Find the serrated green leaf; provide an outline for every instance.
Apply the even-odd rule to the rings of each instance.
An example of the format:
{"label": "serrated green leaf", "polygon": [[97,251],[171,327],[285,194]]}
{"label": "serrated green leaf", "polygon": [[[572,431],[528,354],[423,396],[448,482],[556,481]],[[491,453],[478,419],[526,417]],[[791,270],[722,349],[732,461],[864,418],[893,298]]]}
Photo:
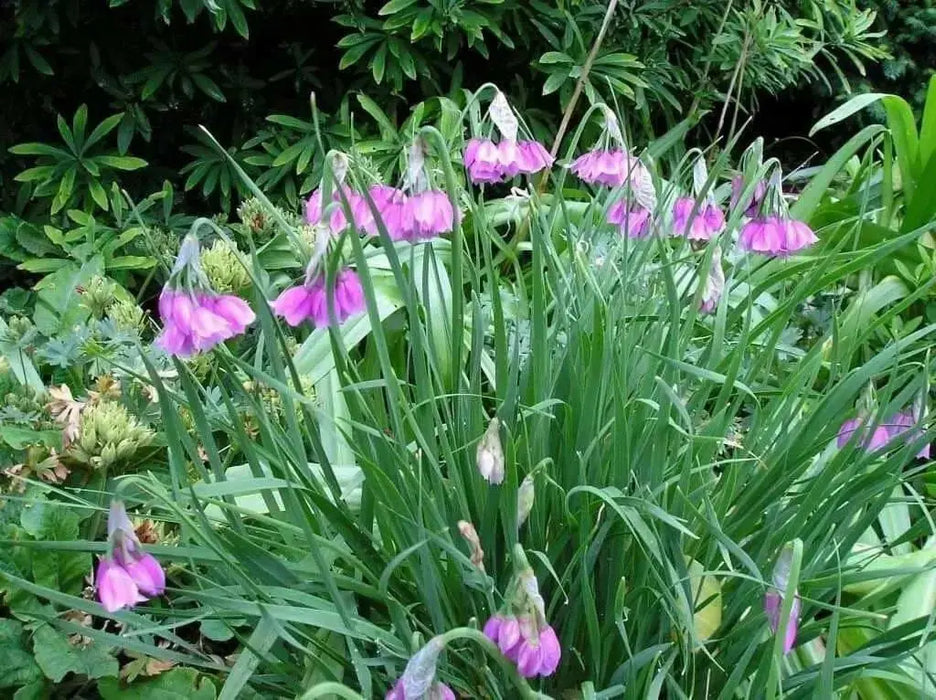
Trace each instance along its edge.
{"label": "serrated green leaf", "polygon": [[42,671],[34,660],[33,653],[27,648],[23,623],[12,619],[0,619],[0,689],[8,689],[33,683],[42,679]]}

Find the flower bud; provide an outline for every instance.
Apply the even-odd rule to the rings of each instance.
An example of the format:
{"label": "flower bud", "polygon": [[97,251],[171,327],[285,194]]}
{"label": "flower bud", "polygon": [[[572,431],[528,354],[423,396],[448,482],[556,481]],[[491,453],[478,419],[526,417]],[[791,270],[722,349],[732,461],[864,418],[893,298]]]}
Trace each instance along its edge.
{"label": "flower bud", "polygon": [[528,474],[522,481],[518,490],[517,503],[517,514],[518,528],[524,524],[531,512],[534,504],[535,492],[535,486],[532,474]]}
{"label": "flower bud", "polygon": [[[776,633],[780,627],[780,617],[785,597],[788,593],[788,586],[793,558],[793,549],[792,545],[786,545],[782,551],[772,572],[772,587],[768,589],[765,599],[765,608],[772,633]],[[794,596],[786,626],[783,648],[785,654],[790,652],[795,644],[801,607],[801,602],[798,592],[794,591]]]}
{"label": "flower bud", "polygon": [[499,421],[496,417],[491,420],[486,431],[477,445],[476,462],[478,470],[484,479],[493,484],[499,484],[503,482],[505,474],[504,457],[499,432]]}
{"label": "flower bud", "polygon": [[480,539],[475,528],[470,522],[464,521],[459,521],[458,524],[459,531],[468,544],[471,552],[470,556],[472,564],[478,568],[483,573],[485,573],[484,560],[484,552],[481,546]]}
{"label": "flower bud", "polygon": [[422,698],[428,693],[435,680],[437,661],[443,647],[442,643],[437,638],[433,638],[426,645],[410,658],[401,679],[405,698]]}

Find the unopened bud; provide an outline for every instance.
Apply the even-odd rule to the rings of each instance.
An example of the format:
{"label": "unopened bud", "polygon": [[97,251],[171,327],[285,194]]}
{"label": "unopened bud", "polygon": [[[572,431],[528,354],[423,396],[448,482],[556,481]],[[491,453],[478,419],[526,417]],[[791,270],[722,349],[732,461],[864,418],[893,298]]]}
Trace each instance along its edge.
{"label": "unopened bud", "polygon": [[523,480],[518,490],[517,503],[517,516],[518,528],[522,526],[530,515],[534,504],[535,490],[534,480],[532,474],[528,474]]}
{"label": "unopened bud", "polygon": [[504,463],[504,457],[499,432],[499,420],[495,417],[491,421],[485,433],[477,445],[476,462],[478,470],[484,479],[493,484],[499,484],[503,482],[505,474]]}
{"label": "unopened bud", "polygon": [[423,698],[429,691],[434,683],[438,657],[444,647],[437,637],[432,639],[409,660],[401,679],[403,686],[405,698]]}
{"label": "unopened bud", "polygon": [[459,531],[468,544],[470,549],[470,557],[472,564],[478,568],[482,573],[486,573],[483,560],[484,558],[484,553],[480,543],[480,539],[473,524],[467,521],[459,521],[458,524]]}

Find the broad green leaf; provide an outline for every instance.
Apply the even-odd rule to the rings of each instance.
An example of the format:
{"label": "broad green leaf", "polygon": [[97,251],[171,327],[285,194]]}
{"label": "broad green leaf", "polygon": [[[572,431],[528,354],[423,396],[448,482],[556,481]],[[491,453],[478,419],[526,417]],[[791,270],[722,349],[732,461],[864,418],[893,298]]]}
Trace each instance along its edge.
{"label": "broad green leaf", "polygon": [[416,3],[419,0],[391,0],[378,10],[378,15],[384,16],[396,13]]}
{"label": "broad green leaf", "polygon": [[217,696],[216,690],[209,678],[190,668],[175,668],[160,674],[154,678],[136,681],[128,685],[114,678],[103,679],[97,686],[103,700],[214,700]]}
{"label": "broad green leaf", "polygon": [[41,392],[46,388],[31,358],[8,339],[9,328],[4,318],[0,315],[0,356],[6,360],[15,379],[21,384]]}
{"label": "broad green leaf", "polygon": [[95,145],[115,128],[124,117],[124,113],[109,116],[96,126],[89,136],[85,144],[85,149],[89,149]]}
{"label": "broad green leaf", "polygon": [[920,163],[925,168],[936,156],[936,74],[930,78],[920,131]]}
{"label": "broad green leaf", "polygon": [[10,689],[36,682],[43,677],[42,671],[36,663],[32,653],[26,644],[26,635],[21,622],[11,619],[0,619],[0,679],[0,689]]}
{"label": "broad green leaf", "polygon": [[147,162],[142,159],[130,156],[110,156],[105,155],[101,156],[96,156],[93,160],[98,163],[121,170],[128,171],[136,170],[147,166]]}
{"label": "broad green leaf", "polygon": [[47,678],[57,683],[70,673],[83,677],[94,679],[105,677],[116,677],[119,670],[117,659],[111,655],[110,650],[95,642],[88,645],[72,645],[65,635],[46,624],[40,627],[33,636],[35,660]]}
{"label": "broad green leaf", "polygon": [[848,101],[817,121],[810,131],[809,136],[813,136],[819,131],[842,121],[856,113],[879,101],[888,96],[886,93],[864,93],[851,98]]}

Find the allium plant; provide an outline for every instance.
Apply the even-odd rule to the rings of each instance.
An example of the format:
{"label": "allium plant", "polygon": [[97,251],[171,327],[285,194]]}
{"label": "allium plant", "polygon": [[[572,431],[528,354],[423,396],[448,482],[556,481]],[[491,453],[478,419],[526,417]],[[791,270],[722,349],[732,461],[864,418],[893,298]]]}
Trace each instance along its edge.
{"label": "allium plant", "polygon": [[[717,316],[701,318],[686,294],[698,269],[680,241],[661,236],[633,246],[592,214],[632,192],[561,188],[529,192],[519,207],[476,188],[466,197],[442,158],[447,197],[471,207],[447,237],[384,247],[385,236],[340,235],[339,268],[357,272],[366,316],[329,333],[296,334],[258,307],[258,342],[233,353],[213,353],[213,384],[202,387],[184,365],[172,377],[154,369],[147,375],[159,403],[167,452],[142,481],[179,540],[179,589],[168,604],[122,614],[121,629],[94,627],[106,644],[218,673],[224,696],[408,696],[402,665],[434,638],[448,648],[416,692],[531,700],[545,696],[804,697],[855,694],[883,675],[912,694],[932,685],[920,672],[930,638],[918,591],[930,584],[932,554],[921,518],[924,468],[909,449],[836,449],[833,442],[866,385],[874,384],[881,416],[903,414],[934,372],[931,326],[894,335],[890,310],[868,320],[849,348],[837,344],[837,324],[801,332],[808,307],[924,232],[870,244],[857,256],[837,253],[830,236],[814,244],[825,253],[774,264],[719,245],[731,265],[732,305],[721,302]],[[3,562],[0,583],[40,593],[62,611],[89,605],[79,595],[44,587]],[[895,447],[922,444],[933,435],[924,404],[914,408],[914,425],[893,419]],[[226,630],[238,656],[233,669],[215,658],[216,645],[179,636],[202,625]],[[825,193],[807,187],[788,213],[799,222],[819,221]],[[425,126],[417,134],[441,154],[464,143]],[[503,463],[477,448],[495,414]],[[678,158],[658,142],[653,167],[666,174]],[[782,216],[773,187],[756,215]],[[777,562],[790,542],[802,545],[788,573]],[[255,400],[257,385],[279,397],[277,413]],[[834,182],[836,164],[821,168],[813,182]],[[648,208],[658,223],[670,217],[666,201]],[[733,211],[723,236],[735,236],[741,212]],[[711,167],[714,181],[727,184],[726,168]],[[252,279],[274,278],[280,271],[258,269]],[[535,506],[530,508],[530,474],[536,474]],[[853,296],[835,297],[850,312]]]}

